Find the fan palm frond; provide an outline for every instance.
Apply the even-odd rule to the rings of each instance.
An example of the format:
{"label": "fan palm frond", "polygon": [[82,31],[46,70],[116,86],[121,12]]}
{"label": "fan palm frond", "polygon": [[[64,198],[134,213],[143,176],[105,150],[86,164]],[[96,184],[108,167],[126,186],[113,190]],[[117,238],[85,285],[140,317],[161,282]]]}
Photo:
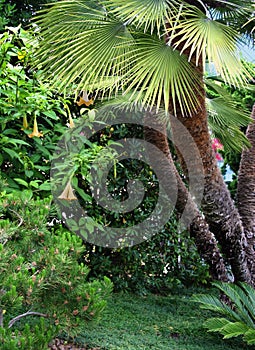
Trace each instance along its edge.
{"label": "fan palm frond", "polygon": [[[215,137],[220,140],[224,147],[225,151],[232,151],[241,153],[244,147],[249,147],[249,142],[245,135],[241,130],[241,127],[245,127],[251,122],[250,113],[247,111],[237,108],[236,104],[226,90],[223,89],[216,85],[216,91],[221,92],[221,96],[211,99],[206,97],[206,102],[208,117],[208,122],[211,129]],[[214,86],[211,83],[210,86]]]}
{"label": "fan palm frond", "polygon": [[244,0],[242,1],[238,0],[234,0],[230,1],[222,0],[223,1],[218,1],[219,5],[213,8],[212,6],[209,10],[212,17],[213,18],[220,21],[224,23],[228,23],[228,25],[235,29],[239,32],[245,35],[252,39],[253,35],[252,30],[254,26],[254,9],[255,5],[253,0]]}
{"label": "fan palm frond", "polygon": [[165,27],[166,21],[171,22],[173,16],[178,10],[180,4],[180,0],[169,1],[171,0],[164,0],[160,1],[156,0],[134,0],[130,1],[116,0],[101,0],[101,3],[105,5],[106,7],[111,9],[110,11],[115,14],[128,24],[132,24],[138,28],[143,28],[144,32],[150,31],[152,35],[156,27],[159,36],[161,32],[161,29]]}
{"label": "fan palm frond", "polygon": [[194,55],[195,57],[196,64],[198,64],[201,56],[204,66],[206,61],[206,60],[213,63],[217,72],[224,80],[226,82],[235,86],[239,86],[246,82],[249,76],[249,75],[242,63],[238,53],[237,46],[241,39],[238,33],[232,28],[224,24],[210,18],[196,7],[190,7],[189,10],[185,9],[185,18],[181,17],[175,27],[168,28],[171,43],[183,53],[189,47],[189,61]]}
{"label": "fan palm frond", "polygon": [[49,11],[41,13],[38,18],[38,23],[42,28],[41,33],[43,40],[41,44],[40,49],[37,53],[37,59],[36,63],[41,62],[45,71],[51,79],[53,85],[55,84],[60,89],[73,82],[77,82],[77,90],[85,89],[90,90],[91,86],[100,85],[101,89],[106,81],[106,88],[112,87],[117,89],[119,82],[119,72],[120,68],[123,75],[125,69],[125,65],[129,64],[128,57],[130,49],[134,43],[132,35],[126,26],[118,20],[105,16],[105,11],[94,7],[90,7],[90,3],[82,1],[59,1],[53,5]]}
{"label": "fan palm frond", "polygon": [[133,54],[133,66],[124,77],[127,87],[126,92],[133,90],[133,93],[137,93],[136,101],[142,100],[142,104],[147,104],[151,106],[156,105],[159,109],[162,99],[164,102],[164,109],[168,110],[171,95],[175,111],[177,100],[183,114],[189,113],[197,107],[199,91],[200,81],[196,73],[192,67],[188,62],[185,56],[168,46],[161,40],[155,36],[145,36],[137,40],[137,47]]}
{"label": "fan palm frond", "polygon": [[217,0],[218,6],[210,6],[210,2],[209,1],[208,5],[210,9],[210,14],[211,14],[213,18],[221,20],[226,23],[229,21],[240,24],[241,21],[249,15],[251,7],[253,6],[253,0],[242,0],[244,1],[236,0],[230,0],[232,1],[224,0]]}

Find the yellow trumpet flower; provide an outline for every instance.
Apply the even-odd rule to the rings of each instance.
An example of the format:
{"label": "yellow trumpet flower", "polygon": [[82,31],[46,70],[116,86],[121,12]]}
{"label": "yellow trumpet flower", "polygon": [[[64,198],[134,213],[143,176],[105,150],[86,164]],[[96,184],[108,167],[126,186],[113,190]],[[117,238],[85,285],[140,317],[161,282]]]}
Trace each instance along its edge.
{"label": "yellow trumpet flower", "polygon": [[27,136],[31,138],[36,137],[42,137],[43,135],[43,133],[39,132],[38,129],[37,120],[35,115],[34,122],[33,132]]}
{"label": "yellow trumpet flower", "polygon": [[84,104],[84,105],[89,106],[94,103],[94,101],[91,97],[91,99],[88,98],[87,92],[83,90],[82,93],[82,97],[81,95],[79,101],[76,102],[78,106],[80,106]]}
{"label": "yellow trumpet flower", "polygon": [[69,180],[65,188],[62,193],[58,196],[59,199],[72,200],[77,200],[77,198],[74,194],[73,189],[71,185],[71,181]]}

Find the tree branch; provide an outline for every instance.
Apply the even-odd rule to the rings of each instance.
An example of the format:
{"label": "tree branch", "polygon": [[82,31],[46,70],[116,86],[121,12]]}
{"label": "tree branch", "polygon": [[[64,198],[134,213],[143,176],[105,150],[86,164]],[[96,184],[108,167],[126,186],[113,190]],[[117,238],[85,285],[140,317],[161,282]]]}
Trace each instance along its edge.
{"label": "tree branch", "polygon": [[0,309],[0,328],[3,328],[3,309]]}
{"label": "tree branch", "polygon": [[45,314],[38,312],[33,312],[29,311],[23,314],[21,314],[17,316],[11,320],[10,321],[8,325],[8,328],[11,328],[14,324],[15,323],[22,318],[28,316],[35,316],[46,317],[44,318],[50,317],[46,314]]}
{"label": "tree branch", "polygon": [[17,228],[18,228],[22,225],[24,221],[20,214],[15,211],[11,209],[8,209],[15,214],[19,219],[20,221]]}

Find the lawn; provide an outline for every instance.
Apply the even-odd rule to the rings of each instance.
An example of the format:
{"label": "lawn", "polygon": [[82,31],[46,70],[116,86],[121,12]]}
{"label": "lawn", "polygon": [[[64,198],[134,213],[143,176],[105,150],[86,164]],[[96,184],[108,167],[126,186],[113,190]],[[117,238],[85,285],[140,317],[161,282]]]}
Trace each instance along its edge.
{"label": "lawn", "polygon": [[194,291],[188,290],[183,290],[179,293],[166,296],[152,295],[144,296],[140,296],[129,294],[114,294],[108,304],[108,307],[99,323],[94,328],[88,329],[77,339],[81,344],[85,345],[90,349],[96,348],[103,350],[143,350],[152,349],[159,350],[163,349],[174,350],[220,350],[233,349],[237,350],[252,349],[252,347],[244,344],[240,338],[232,340],[223,340],[219,335],[215,334],[207,333],[203,326],[205,319],[212,315],[210,312],[202,310],[195,304],[190,301],[191,296]]}

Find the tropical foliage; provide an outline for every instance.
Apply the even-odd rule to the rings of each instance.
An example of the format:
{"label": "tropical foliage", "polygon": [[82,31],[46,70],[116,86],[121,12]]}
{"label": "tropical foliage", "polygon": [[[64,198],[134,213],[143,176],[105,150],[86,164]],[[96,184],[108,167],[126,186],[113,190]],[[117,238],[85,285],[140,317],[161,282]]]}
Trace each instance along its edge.
{"label": "tropical foliage", "polygon": [[231,338],[239,336],[243,336],[243,340],[250,345],[255,344],[255,292],[252,287],[244,283],[239,283],[238,285],[215,282],[212,284],[221,291],[223,300],[220,299],[212,294],[194,296],[193,301],[200,303],[201,308],[214,311],[224,317],[214,317],[207,320],[204,325],[208,330],[210,332],[218,332],[222,334],[225,339]]}
{"label": "tropical foliage", "polygon": [[[197,96],[199,92],[199,78],[188,62],[194,52],[196,56],[196,64],[201,53],[204,63],[206,59],[215,65],[216,71],[229,83],[239,86],[249,75],[236,54],[236,48],[235,41],[241,40],[237,31],[214,20],[197,7],[189,5],[188,2],[152,1],[135,1],[126,3],[116,0],[106,0],[99,3],[84,1],[60,1],[55,5],[42,12],[37,22],[40,26],[43,40],[37,55],[52,83],[62,89],[74,81],[77,90],[89,90],[102,87],[110,96],[120,88],[126,93],[130,91],[136,95],[136,100],[151,106],[155,103],[159,107],[163,100],[165,109],[168,110],[170,95],[175,107],[178,100],[182,111],[192,112],[198,102]],[[191,46],[190,57],[178,54]],[[164,33],[167,38],[167,46],[164,42]],[[183,41],[183,47],[177,51]],[[83,31],[87,35],[80,35]],[[235,9],[239,8],[238,4]]]}
{"label": "tropical foliage", "polygon": [[[244,135],[244,130],[251,121],[249,114],[255,97],[252,90],[254,67],[244,63],[237,49],[244,39],[243,34],[253,40],[254,13],[251,1],[190,1],[148,0],[54,1],[40,12],[41,4],[34,0],[19,2],[0,0],[0,9],[3,14],[0,25],[0,111],[1,133],[0,138],[1,196],[0,247],[1,251],[0,338],[5,349],[43,349],[60,329],[72,336],[91,321],[101,315],[113,286],[108,277],[114,282],[116,290],[132,290],[144,294],[151,290],[158,292],[178,286],[206,283],[210,280],[207,262],[216,279],[227,280],[232,273],[236,281],[245,280],[254,285],[254,243],[249,238],[252,232],[242,223],[217,168],[213,139],[217,138],[224,146],[223,156],[235,154],[252,145],[251,134]],[[137,125],[125,123],[108,125],[108,120],[123,112],[132,115],[133,111],[149,111],[156,114],[162,108],[161,124],[171,122],[170,113],[185,125],[196,142],[200,152],[205,173],[205,194],[200,209],[188,192],[189,175],[177,148],[165,141],[166,157],[177,179],[179,200],[176,211],[158,235],[140,245],[124,249],[99,247],[92,243],[82,242],[78,235],[86,239],[93,230],[94,222],[81,216],[78,221],[69,216],[59,218],[49,193],[52,189],[57,204],[62,203],[67,211],[73,201],[85,206],[90,216],[96,219],[99,232],[103,225],[116,228],[132,226],[146,217],[154,208],[159,190],[158,180],[152,168],[134,159],[119,160],[114,148],[121,139],[147,137],[146,131]],[[207,326],[227,337],[242,335],[249,344],[254,342],[253,288],[241,282],[240,286],[216,284],[236,305],[234,309],[215,298],[202,299],[206,307],[217,309],[230,318],[209,320]],[[119,203],[128,199],[128,180],[136,178],[144,185],[144,195],[141,207],[123,215],[118,212],[104,211],[97,204],[90,190],[91,167],[100,179],[102,166],[112,164],[107,179],[107,188],[114,199]],[[82,127],[93,130],[98,115],[96,110],[105,105],[110,117],[101,122],[101,130],[88,140]],[[186,231],[180,232],[178,221],[187,201],[195,218]],[[83,145],[82,151],[70,146],[68,155],[59,140]],[[21,24],[30,22],[31,12],[37,16],[28,32]],[[160,148],[160,140],[153,136],[155,145]],[[194,241],[198,245],[202,260],[195,249]],[[59,179],[53,175],[57,167]],[[65,224],[77,235],[70,233]],[[53,186],[49,181],[54,176]]]}

